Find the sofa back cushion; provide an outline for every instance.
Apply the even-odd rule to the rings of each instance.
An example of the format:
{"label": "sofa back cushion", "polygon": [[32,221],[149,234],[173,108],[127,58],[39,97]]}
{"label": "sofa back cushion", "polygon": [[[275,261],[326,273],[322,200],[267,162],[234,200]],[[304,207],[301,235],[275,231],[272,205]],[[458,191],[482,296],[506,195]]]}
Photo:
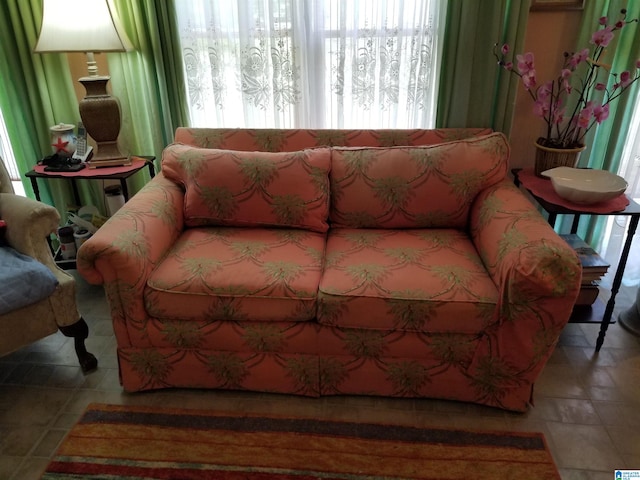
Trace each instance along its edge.
{"label": "sofa back cushion", "polygon": [[509,147],[506,139],[502,133],[493,133],[488,135],[428,146],[378,148],[374,147],[354,148],[335,147],[332,151],[330,224],[335,227],[404,228],[461,228],[467,226],[470,207],[478,192],[505,179],[508,165]]}
{"label": "sofa back cushion", "polygon": [[330,157],[330,149],[311,149],[293,152],[251,152],[200,148],[179,144],[172,144],[164,149],[162,159],[162,172],[167,178],[183,186],[185,190],[185,224],[190,227],[207,225],[250,226],[277,226],[299,228],[320,232],[327,231]]}
{"label": "sofa back cushion", "polygon": [[403,129],[279,129],[219,128],[198,128],[178,127],[175,134],[175,142],[201,147],[246,151],[283,152],[326,146],[345,146],[349,147],[364,146],[384,147],[414,145],[430,145],[489,134],[493,130],[486,128]]}

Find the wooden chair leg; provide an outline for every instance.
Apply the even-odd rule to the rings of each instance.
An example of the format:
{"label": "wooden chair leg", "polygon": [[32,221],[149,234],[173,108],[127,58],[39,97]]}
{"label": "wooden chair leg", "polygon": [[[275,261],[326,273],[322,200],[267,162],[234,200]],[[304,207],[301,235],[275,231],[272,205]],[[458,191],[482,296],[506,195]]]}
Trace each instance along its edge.
{"label": "wooden chair leg", "polygon": [[97,368],[98,362],[95,356],[86,350],[85,343],[85,339],[88,338],[89,331],[88,326],[84,319],[82,317],[74,324],[59,328],[60,330],[65,336],[74,338],[74,344],[76,353],[78,357],[79,363],[83,372],[87,373]]}

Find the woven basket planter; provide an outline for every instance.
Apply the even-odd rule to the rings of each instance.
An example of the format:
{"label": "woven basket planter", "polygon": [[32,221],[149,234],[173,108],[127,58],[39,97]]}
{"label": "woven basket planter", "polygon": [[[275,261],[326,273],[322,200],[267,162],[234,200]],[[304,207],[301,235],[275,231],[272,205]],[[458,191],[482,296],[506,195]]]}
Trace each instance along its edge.
{"label": "woven basket planter", "polygon": [[536,148],[535,167],[535,174],[540,177],[542,177],[541,173],[549,169],[563,166],[575,168],[579,160],[581,152],[585,150],[586,146],[570,149],[560,149],[542,146],[536,142],[534,144]]}

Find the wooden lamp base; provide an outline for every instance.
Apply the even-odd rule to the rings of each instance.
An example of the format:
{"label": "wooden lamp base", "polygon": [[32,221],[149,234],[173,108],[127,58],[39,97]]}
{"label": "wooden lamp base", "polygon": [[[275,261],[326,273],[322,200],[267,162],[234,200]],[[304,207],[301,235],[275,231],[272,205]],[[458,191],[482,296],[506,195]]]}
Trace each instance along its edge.
{"label": "wooden lamp base", "polygon": [[117,143],[120,130],[120,108],[117,98],[110,95],[107,91],[107,84],[110,78],[109,76],[91,76],[78,79],[86,89],[86,96],[79,103],[80,116],[88,134],[93,138],[97,145],[92,157],[88,164],[90,168],[130,165],[131,162],[127,155],[122,154],[119,150]]}

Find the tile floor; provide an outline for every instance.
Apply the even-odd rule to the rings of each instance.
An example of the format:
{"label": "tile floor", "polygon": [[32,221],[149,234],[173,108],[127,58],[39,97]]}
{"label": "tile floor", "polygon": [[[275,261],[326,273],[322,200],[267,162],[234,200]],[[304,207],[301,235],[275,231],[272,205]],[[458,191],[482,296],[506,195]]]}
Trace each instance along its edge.
{"label": "tile floor", "polygon": [[[611,480],[615,469],[640,469],[640,339],[629,334],[616,324],[610,327],[600,354],[593,354],[599,325],[569,324],[562,335],[561,341],[536,386],[535,407],[525,414],[516,414],[470,404],[426,399],[394,399],[359,397],[331,397],[312,399],[283,395],[255,393],[175,390],[133,394],[123,393],[119,385],[113,332],[102,288],[88,285],[74,272],[78,280],[79,307],[92,331],[87,346],[99,359],[99,369],[85,376],[78,369],[72,341],[58,334],[49,337],[0,360],[0,479],[13,480],[37,479],[67,432],[90,402],[156,405],[192,408],[209,408],[221,411],[243,411],[305,415],[325,419],[346,419],[364,421],[378,421],[419,426],[438,426],[476,429],[538,431],[544,432],[563,479]],[[635,296],[635,288],[626,288],[619,293],[616,311],[626,308]]]}

